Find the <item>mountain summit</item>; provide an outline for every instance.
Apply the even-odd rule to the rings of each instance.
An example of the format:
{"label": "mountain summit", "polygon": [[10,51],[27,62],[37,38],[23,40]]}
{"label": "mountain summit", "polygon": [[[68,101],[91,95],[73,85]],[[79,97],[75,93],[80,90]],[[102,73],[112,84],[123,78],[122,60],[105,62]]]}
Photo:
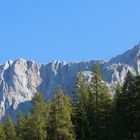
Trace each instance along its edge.
{"label": "mountain summit", "polygon": [[0,66],[0,117],[4,118],[5,116],[10,115],[14,120],[19,110],[24,114],[28,111],[31,105],[30,102],[32,98],[35,94],[37,90],[41,91],[45,96],[48,100],[52,98],[52,93],[59,84],[68,95],[72,96],[74,89],[75,84],[77,75],[79,72],[83,72],[87,78],[90,78],[92,69],[94,64],[96,63],[100,64],[103,74],[104,80],[109,87],[113,93],[115,85],[119,82],[123,82],[126,74],[129,70],[134,74],[140,71],[140,43],[132,49],[128,51],[121,55],[119,55],[107,62],[103,61],[99,61],[77,62],[71,62],[71,63],[56,61],[48,64],[44,64],[40,65],[33,61],[28,61],[23,59],[19,59],[15,61],[8,61],[4,64]]}
{"label": "mountain summit", "polygon": [[140,70],[138,68],[140,60],[140,44],[137,44],[133,49],[129,50],[121,55],[119,55],[115,57],[108,62],[109,65],[116,63],[117,64],[121,63],[122,64],[126,64],[131,66],[138,70]]}

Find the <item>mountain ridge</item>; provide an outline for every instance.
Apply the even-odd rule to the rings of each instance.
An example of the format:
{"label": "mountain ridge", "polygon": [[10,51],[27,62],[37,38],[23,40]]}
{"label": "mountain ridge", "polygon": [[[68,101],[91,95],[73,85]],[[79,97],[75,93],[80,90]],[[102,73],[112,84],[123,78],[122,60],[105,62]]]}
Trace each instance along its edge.
{"label": "mountain ridge", "polygon": [[94,64],[98,63],[101,67],[103,74],[104,80],[109,87],[112,92],[113,92],[115,85],[119,82],[123,83],[126,73],[130,70],[134,74],[140,71],[140,62],[139,58],[140,54],[140,43],[133,48],[129,50],[121,55],[115,57],[108,61],[100,60],[82,61],[84,62],[69,62],[71,63],[66,62],[56,61],[46,64],[39,64],[32,60],[19,59],[14,61],[7,61],[2,65],[0,65],[0,117],[4,118],[5,116],[10,115],[14,120],[19,110],[26,113],[30,107],[30,102],[32,98],[35,94],[37,90],[41,91],[47,99],[52,99],[52,93],[59,84],[67,94],[71,96],[74,90],[75,83],[76,81],[76,77],[79,72],[83,72],[90,79],[92,69]]}

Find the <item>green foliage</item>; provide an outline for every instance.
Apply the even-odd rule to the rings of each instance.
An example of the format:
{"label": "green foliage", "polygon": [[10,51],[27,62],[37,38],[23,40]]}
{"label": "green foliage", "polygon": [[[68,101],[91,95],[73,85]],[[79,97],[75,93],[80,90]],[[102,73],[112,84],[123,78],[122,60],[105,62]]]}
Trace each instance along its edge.
{"label": "green foliage", "polygon": [[135,77],[134,90],[134,94],[135,92],[134,96],[135,96],[134,100],[135,104],[134,102],[135,106],[135,118],[134,119],[136,120],[133,120],[134,126],[132,127],[136,128],[134,130],[135,136],[136,134],[137,139],[140,139],[140,75],[139,75]]}
{"label": "green foliage", "polygon": [[43,95],[44,94],[42,94],[38,92],[38,94],[37,92],[34,98],[33,97],[32,104],[33,106],[31,110],[32,128],[32,133],[33,131],[32,135],[33,135],[35,139],[40,140],[46,140],[47,136],[47,135],[48,119],[50,111],[50,107],[49,103],[46,103],[45,99]]}
{"label": "green foliage", "polygon": [[117,83],[115,91],[115,94],[113,100],[113,104],[112,119],[111,121],[112,125],[112,131],[113,135],[112,136],[114,140],[119,140],[117,139],[121,140],[120,129],[120,121],[121,123],[119,116],[117,112],[117,103],[119,100],[121,92],[122,87],[121,86],[119,83]]}
{"label": "green foliage", "polygon": [[16,128],[18,129],[16,129],[18,140],[24,140],[25,130],[25,120],[21,112],[19,112],[18,117],[17,124]]}
{"label": "green foliage", "polygon": [[101,71],[99,66],[95,64],[93,73],[93,77],[90,84],[86,81],[81,72],[78,76],[75,93],[76,93],[75,99],[72,103],[71,97],[65,95],[60,87],[57,88],[54,94],[53,100],[50,102],[45,100],[43,94],[37,92],[32,101],[32,107],[25,117],[20,112],[18,115],[16,124],[14,124],[8,116],[5,124],[0,123],[0,140],[139,140],[140,138],[140,75],[132,76],[130,72],[126,75],[125,81],[122,86],[118,83],[116,87],[116,91],[113,99],[107,86],[103,81]]}
{"label": "green foliage", "polygon": [[77,103],[75,105],[75,114],[74,118],[76,127],[77,135],[77,139],[82,140],[92,139],[91,138],[91,132],[89,124],[89,118],[88,118],[90,111],[91,107],[90,100],[92,94],[91,93],[91,89],[88,84],[87,85],[83,79],[84,79],[84,78],[81,72],[78,76],[77,80],[76,91],[77,99]]}
{"label": "green foliage", "polygon": [[73,125],[71,120],[72,112],[72,103],[70,97],[69,97],[65,95],[64,94],[61,88],[57,88],[54,94],[54,97],[51,106],[50,123],[50,129],[49,127],[50,132],[50,136],[49,139],[52,140],[75,140],[75,137],[73,129]]}
{"label": "green foliage", "polygon": [[91,122],[91,127],[93,134],[93,138],[99,140],[106,139],[106,140],[110,139],[111,135],[111,124],[110,122],[111,118],[111,114],[113,105],[112,96],[108,88],[104,82],[103,81],[101,72],[100,68],[98,64],[97,63],[94,67],[93,74],[92,82],[91,86],[92,90],[92,115],[93,117],[89,119],[93,120]]}
{"label": "green foliage", "polygon": [[30,113],[27,113],[27,114],[24,119],[24,123],[25,127],[24,132],[24,140],[34,140],[34,136],[33,133],[34,135],[33,130],[34,130],[33,127],[34,126],[33,123],[32,118]]}
{"label": "green foliage", "polygon": [[130,71],[128,72],[121,90],[120,93],[116,95],[116,111],[117,115],[116,118],[118,118],[117,123],[118,121],[117,129],[118,127],[118,131],[116,131],[120,134],[119,138],[123,140],[128,139],[133,140],[138,139],[140,130],[139,124],[140,124],[139,120],[140,118],[140,102],[139,104],[140,98],[140,91],[139,93],[140,85],[140,80],[139,76],[134,77],[134,75],[133,77]]}
{"label": "green foliage", "polygon": [[91,85],[85,82],[83,77],[82,74],[79,75],[77,84],[76,88],[76,92],[78,100],[77,105],[77,121],[78,125],[77,126],[77,137],[79,140],[94,139],[100,139],[98,140],[106,139],[106,140],[110,138],[112,134],[111,133],[111,124],[110,119],[111,121],[112,110],[113,104],[112,97],[107,86],[106,85],[103,81],[101,71],[99,65],[96,64],[94,67],[93,76],[91,83]]}
{"label": "green foliage", "polygon": [[10,118],[11,117],[8,117],[5,124],[5,130],[6,140],[16,140],[17,139],[16,134],[15,126],[12,122]]}
{"label": "green foliage", "polygon": [[0,140],[6,140],[5,132],[4,131],[4,127],[1,121],[0,122]]}

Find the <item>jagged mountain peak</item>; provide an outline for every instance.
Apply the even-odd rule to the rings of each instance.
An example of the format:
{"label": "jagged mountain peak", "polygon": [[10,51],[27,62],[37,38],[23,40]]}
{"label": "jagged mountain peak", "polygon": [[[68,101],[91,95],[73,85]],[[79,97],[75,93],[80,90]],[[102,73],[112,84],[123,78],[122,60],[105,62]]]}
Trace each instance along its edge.
{"label": "jagged mountain peak", "polygon": [[37,63],[33,60],[28,60],[21,58],[18,59],[14,61],[13,60],[13,64],[25,64],[28,63],[33,64]]}
{"label": "jagged mountain peak", "polygon": [[136,44],[133,49],[140,50],[140,42]]}
{"label": "jagged mountain peak", "polygon": [[140,53],[140,43],[139,43],[136,45],[131,49],[122,54],[123,56],[128,55],[128,57],[133,58],[137,57]]}
{"label": "jagged mountain peak", "polygon": [[52,93],[59,84],[67,94],[71,96],[73,94],[78,72],[82,72],[87,80],[91,77],[91,72],[95,63],[97,63],[100,65],[103,72],[104,80],[110,88],[112,92],[113,91],[116,83],[119,82],[123,82],[123,81],[128,70],[135,74],[138,69],[140,72],[140,63],[139,59],[140,49],[140,43],[132,49],[108,61],[101,60],[97,61],[93,61],[71,62],[54,61],[50,63],[46,64],[39,64],[32,60],[19,59],[14,61],[8,61],[4,64],[0,66],[0,117],[4,117],[9,114],[14,120],[19,109],[23,114],[27,112],[30,107],[30,101],[34,95],[37,90],[40,90],[44,94],[46,98],[52,98]]}
{"label": "jagged mountain peak", "polygon": [[118,63],[123,64],[124,64],[134,67],[136,69],[138,69],[138,63],[140,59],[140,43],[136,45],[131,49],[122,54],[115,57],[110,60],[106,65],[107,66],[109,66],[113,64],[120,64]]}

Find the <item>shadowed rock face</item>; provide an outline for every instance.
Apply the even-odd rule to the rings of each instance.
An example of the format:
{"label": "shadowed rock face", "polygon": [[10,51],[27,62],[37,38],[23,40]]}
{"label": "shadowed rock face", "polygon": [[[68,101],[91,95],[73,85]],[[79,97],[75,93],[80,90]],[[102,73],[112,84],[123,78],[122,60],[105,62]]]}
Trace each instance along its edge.
{"label": "shadowed rock face", "polygon": [[69,63],[57,61],[47,64],[40,65],[33,61],[28,61],[21,59],[14,61],[8,61],[4,64],[0,66],[0,117],[4,117],[9,114],[13,119],[15,119],[17,112],[21,111],[25,114],[31,106],[30,102],[37,90],[41,91],[47,99],[52,99],[52,93],[59,84],[68,95],[72,96],[74,89],[75,84],[77,75],[79,72],[83,72],[86,78],[89,79],[91,78],[91,71],[95,63],[99,63],[101,67],[103,74],[104,80],[110,88],[113,93],[115,85],[118,81],[122,83],[128,70],[135,74],[140,71],[140,45],[136,45],[133,49],[130,50],[125,53],[114,58],[107,62],[105,61],[99,61],[79,62],[75,62]]}

